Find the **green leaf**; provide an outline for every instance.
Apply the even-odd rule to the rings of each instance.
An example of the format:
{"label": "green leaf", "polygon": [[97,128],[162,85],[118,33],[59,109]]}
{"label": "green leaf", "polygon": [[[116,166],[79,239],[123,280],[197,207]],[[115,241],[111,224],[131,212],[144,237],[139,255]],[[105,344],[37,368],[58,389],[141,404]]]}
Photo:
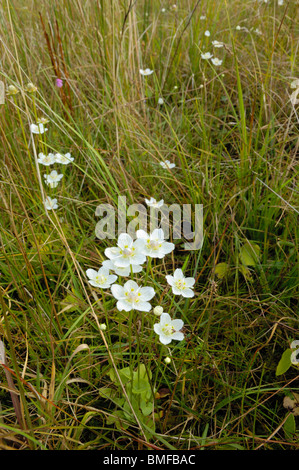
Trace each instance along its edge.
{"label": "green leaf", "polygon": [[150,386],[149,381],[143,378],[139,378],[139,380],[134,378],[133,383],[132,392],[138,394],[140,394],[148,392],[150,390]]}
{"label": "green leaf", "polygon": [[248,241],[244,244],[240,250],[240,259],[243,265],[246,266],[256,266],[260,257],[260,247],[256,244],[253,242]]}
{"label": "green leaf", "polygon": [[239,268],[241,272],[245,278],[246,279],[249,281],[252,281],[253,279],[253,278],[250,271],[246,266],[242,265],[241,264]]}
{"label": "green leaf", "polygon": [[285,422],[283,427],[286,439],[290,440],[294,439],[296,432],[296,424],[294,415],[291,412]]}
{"label": "green leaf", "polygon": [[154,406],[152,402],[148,403],[141,401],[140,404],[140,408],[144,416],[148,416],[149,415],[153,412]]}
{"label": "green leaf", "polygon": [[282,356],[277,366],[276,372],[276,376],[278,376],[284,374],[290,367],[292,363],[291,362],[291,357],[292,351],[291,349],[287,349],[282,355]]}
{"label": "green leaf", "polygon": [[119,374],[120,378],[124,384],[125,384],[129,383],[132,379],[132,372],[130,367],[127,367],[120,370],[119,369]]}
{"label": "green leaf", "polygon": [[229,270],[229,266],[227,263],[223,262],[219,263],[215,266],[215,273],[218,277],[220,279],[224,278],[227,274]]}

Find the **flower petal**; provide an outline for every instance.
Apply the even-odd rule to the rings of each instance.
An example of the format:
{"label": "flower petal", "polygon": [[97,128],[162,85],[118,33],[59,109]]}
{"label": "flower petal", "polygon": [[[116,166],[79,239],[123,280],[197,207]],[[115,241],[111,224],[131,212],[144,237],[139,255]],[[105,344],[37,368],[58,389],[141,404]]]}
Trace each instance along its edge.
{"label": "flower petal", "polygon": [[89,279],[94,279],[98,274],[98,272],[96,270],[92,269],[87,269],[86,274],[87,275]]}
{"label": "flower petal", "polygon": [[117,284],[113,284],[111,287],[111,290],[112,294],[117,300],[125,298],[124,297],[124,287],[121,287],[123,286]]}
{"label": "flower petal", "polygon": [[175,319],[173,320],[172,321],[172,325],[176,331],[177,331],[181,330],[184,324],[184,322],[180,319]]}
{"label": "flower petal", "polygon": [[155,292],[153,288],[151,287],[142,287],[141,289],[140,287],[141,300],[144,301],[148,301],[152,299],[155,295]]}
{"label": "flower petal", "polygon": [[183,333],[178,331],[178,332],[173,333],[171,336],[171,338],[177,340],[182,341],[184,339],[184,335]]}
{"label": "flower petal", "polygon": [[120,234],[118,238],[118,242],[117,245],[122,249],[129,248],[131,247],[133,243],[133,239],[132,238],[129,234],[123,233],[121,234]]}

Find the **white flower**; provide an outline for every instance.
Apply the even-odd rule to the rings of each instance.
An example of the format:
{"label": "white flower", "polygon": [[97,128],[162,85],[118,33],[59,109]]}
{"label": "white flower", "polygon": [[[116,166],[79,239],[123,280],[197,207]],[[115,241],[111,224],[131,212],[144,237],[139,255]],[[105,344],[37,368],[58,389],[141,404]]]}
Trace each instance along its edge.
{"label": "white flower", "polygon": [[164,103],[163,97],[162,99],[161,97],[158,99],[158,103],[159,105],[163,105]]}
{"label": "white flower", "polygon": [[57,200],[56,198],[52,199],[50,198],[52,197],[47,196],[45,199],[44,204],[46,209],[49,210],[54,210],[58,208]]}
{"label": "white flower", "polygon": [[153,313],[157,316],[161,316],[161,315],[163,312],[163,307],[161,306],[156,306],[153,311]]}
{"label": "white flower", "polygon": [[153,72],[154,71],[148,68],[144,69],[146,70],[140,69],[139,71],[141,75],[146,76],[151,75]]}
{"label": "white flower", "polygon": [[283,6],[284,2],[284,0],[278,0],[278,6]]}
{"label": "white flower", "polygon": [[194,292],[193,292],[192,288],[196,280],[192,277],[185,277],[181,269],[176,269],[173,276],[169,275],[165,276],[168,283],[172,288],[172,290],[173,294],[177,295],[181,295],[184,297],[189,298],[194,296]]}
{"label": "white flower", "polygon": [[58,164],[59,163],[66,165],[71,162],[74,161],[74,158],[70,156],[72,155],[69,153],[64,154],[56,153],[55,156],[55,160]]}
{"label": "white flower", "polygon": [[211,61],[215,66],[220,66],[222,64],[222,60],[221,60],[217,58],[212,58]]}
{"label": "white flower", "polygon": [[146,201],[147,206],[155,208],[159,208],[163,206],[164,202],[164,200],[156,201],[156,199],[152,197],[149,200],[145,198],[145,203]]}
{"label": "white flower", "polygon": [[169,160],[165,160],[165,162],[162,161],[161,163],[160,161],[160,165],[163,167],[161,168],[167,169],[171,169],[175,167],[176,166],[175,164],[170,162]]}
{"label": "white flower", "polygon": [[205,14],[204,16],[203,14],[201,17],[200,15],[200,20],[205,20],[206,18]]}
{"label": "white flower", "polygon": [[143,268],[139,265],[132,264],[125,267],[119,267],[114,264],[113,260],[106,260],[102,262],[102,266],[106,268],[115,272],[118,276],[129,277],[131,273],[131,269],[134,274],[137,273],[141,272]]}
{"label": "white flower", "polygon": [[202,53],[201,56],[202,59],[207,60],[211,58],[212,58],[212,54],[209,52],[205,52],[207,53]]}
{"label": "white flower", "polygon": [[175,246],[173,243],[166,242],[164,239],[164,233],[162,229],[156,229],[149,235],[143,230],[138,230],[136,233],[138,239],[144,240],[144,244],[143,253],[147,256],[154,258],[159,258],[161,259],[167,254],[174,250]]}
{"label": "white flower", "polygon": [[162,12],[164,13],[166,10],[165,8],[162,8],[161,11]]}
{"label": "white flower", "polygon": [[49,129],[45,128],[43,124],[41,123],[38,124],[31,124],[30,127],[31,132],[35,134],[42,134]]}
{"label": "white flower", "polygon": [[37,159],[38,163],[43,164],[41,165],[47,166],[51,165],[55,163],[55,155],[52,153],[47,154],[49,155],[42,154],[44,153],[39,153],[38,156],[39,158]]}
{"label": "white flower", "polygon": [[44,176],[46,184],[53,188],[57,187],[59,181],[63,178],[63,174],[58,174],[56,170],[54,170],[49,174],[45,174]]}
{"label": "white flower", "polygon": [[209,37],[210,36],[210,32],[207,30],[208,31],[204,31],[206,32],[204,33],[206,37]]}
{"label": "white flower", "polygon": [[216,40],[214,40],[213,42],[212,40],[212,45],[217,48],[219,48],[223,47],[223,43]]}
{"label": "white flower", "polygon": [[135,265],[141,265],[146,261],[146,257],[143,253],[144,242],[142,239],[133,241],[132,237],[129,234],[123,233],[118,237],[117,247],[106,248],[105,255],[114,262],[115,266],[120,267],[128,267],[130,264]]}
{"label": "white flower", "polygon": [[154,297],[155,293],[154,289],[151,287],[139,287],[135,281],[130,280],[125,283],[123,287],[117,284],[115,284],[111,287],[111,291],[114,297],[118,300],[117,305],[117,309],[120,311],[124,310],[128,312],[133,309],[140,311],[149,312],[151,309],[151,304],[148,302]]}
{"label": "white flower", "polygon": [[117,279],[117,275],[111,275],[110,276],[109,271],[106,267],[102,267],[97,271],[93,269],[88,269],[86,272],[87,277],[88,275],[89,281],[88,281],[92,286],[105,289],[110,287]]}
{"label": "white flower", "polygon": [[159,335],[159,339],[161,343],[165,345],[169,344],[172,340],[176,340],[181,341],[184,339],[184,334],[180,331],[185,323],[181,319],[174,319],[173,321],[168,313],[164,312],[160,318],[160,322],[154,325],[154,331]]}

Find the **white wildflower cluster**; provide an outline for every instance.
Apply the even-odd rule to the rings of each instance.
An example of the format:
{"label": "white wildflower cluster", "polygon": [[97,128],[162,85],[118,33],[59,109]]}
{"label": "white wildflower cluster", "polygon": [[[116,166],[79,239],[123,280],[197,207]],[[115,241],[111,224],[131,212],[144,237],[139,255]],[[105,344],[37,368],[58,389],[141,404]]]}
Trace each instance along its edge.
{"label": "white wildflower cluster", "polygon": [[[40,165],[48,167],[55,164],[66,165],[74,161],[74,159],[69,152],[65,154],[57,153],[51,153],[45,154],[41,152],[38,155],[37,161]],[[56,170],[52,170],[52,171],[45,174],[44,175],[45,184],[51,188],[56,188],[62,179],[64,175]],[[33,134],[42,134],[49,129],[44,127],[48,121],[45,117],[38,120],[37,124],[31,124],[30,129]],[[46,196],[44,203],[46,210],[54,210],[58,208],[57,199]]]}
{"label": "white wildflower cluster", "polygon": [[[211,59],[212,64],[217,67],[221,65],[222,65],[223,60],[216,57],[210,52],[209,51],[201,54],[201,58],[204,60],[209,60]],[[220,48],[224,47],[224,43],[215,40],[212,41],[212,46],[215,48]],[[204,34],[206,37],[210,37],[211,35],[210,31],[208,30],[206,30]]]}
{"label": "white wildflower cluster", "polygon": [[[126,277],[141,272],[144,264],[148,258],[154,258],[163,259],[166,255],[171,253],[175,248],[174,244],[165,240],[163,229],[155,229],[149,234],[142,230],[137,230],[135,240],[127,233],[123,233],[119,235],[116,246],[106,248],[104,253],[107,259],[102,262],[102,266],[98,270],[92,269],[87,269],[86,274],[88,278],[88,282],[94,287],[102,289],[110,289],[113,296],[117,301],[116,306],[118,310],[128,312],[133,310],[144,312],[150,312],[152,308],[151,301],[156,294],[154,288],[149,286],[142,286],[132,279],[126,281],[123,285],[116,282],[118,277]],[[163,307],[157,305],[153,311],[155,316],[160,316],[160,322],[154,325],[154,331],[159,335],[159,339],[162,344],[168,344],[173,340],[184,340],[184,334],[180,331],[185,323],[179,319],[171,319],[169,314],[163,311]],[[171,286],[173,295],[180,295],[187,298],[194,297],[193,286],[196,280],[193,278],[185,277],[181,269],[176,269],[173,275],[166,275],[166,281]],[[164,204],[163,200],[157,202],[155,198],[145,199],[149,207],[159,208]]]}

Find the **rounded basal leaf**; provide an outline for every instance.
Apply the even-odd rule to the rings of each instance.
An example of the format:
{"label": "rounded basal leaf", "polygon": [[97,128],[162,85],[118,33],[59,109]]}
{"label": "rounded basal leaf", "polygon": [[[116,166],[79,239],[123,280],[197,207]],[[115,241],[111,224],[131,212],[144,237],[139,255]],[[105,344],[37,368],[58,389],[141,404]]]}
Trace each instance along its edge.
{"label": "rounded basal leaf", "polygon": [[282,356],[277,366],[276,372],[276,376],[278,376],[284,374],[290,368],[292,364],[291,361],[291,357],[292,351],[291,349],[287,349],[282,355]]}
{"label": "rounded basal leaf", "polygon": [[221,279],[225,277],[228,273],[229,269],[229,265],[227,263],[223,262],[219,263],[215,266],[215,273],[219,279]]}
{"label": "rounded basal leaf", "polygon": [[153,412],[154,408],[153,403],[149,402],[150,403],[147,403],[143,401],[141,401],[140,404],[140,408],[144,416],[148,416]]}
{"label": "rounded basal leaf", "polygon": [[240,259],[243,265],[248,266],[256,266],[260,257],[260,247],[256,244],[252,242],[248,242],[244,244],[240,250]]}
{"label": "rounded basal leaf", "polygon": [[150,385],[147,379],[143,378],[136,379],[138,380],[134,380],[133,383],[132,389],[133,393],[140,394],[147,393],[150,389],[151,391]]}
{"label": "rounded basal leaf", "polygon": [[295,418],[293,414],[289,414],[283,426],[283,428],[285,435],[286,439],[291,440],[293,440],[296,436],[296,425]]}

